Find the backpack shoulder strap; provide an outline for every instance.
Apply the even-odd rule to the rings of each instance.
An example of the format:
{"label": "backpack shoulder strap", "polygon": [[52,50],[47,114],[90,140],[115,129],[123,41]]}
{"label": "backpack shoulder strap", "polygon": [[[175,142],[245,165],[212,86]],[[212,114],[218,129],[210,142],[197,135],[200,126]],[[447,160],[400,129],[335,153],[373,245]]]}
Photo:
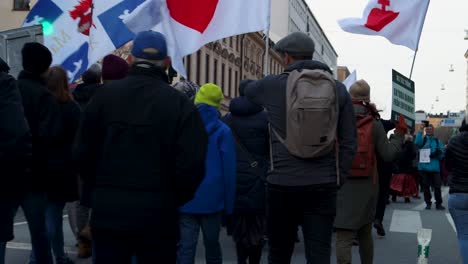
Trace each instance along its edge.
{"label": "backpack shoulder strap", "polygon": [[249,161],[248,161],[251,167],[256,167],[258,166],[258,162],[251,152],[249,152],[247,148],[241,139],[236,132],[236,131],[231,120],[232,119],[227,118],[226,121],[230,128],[235,140],[241,149],[245,154],[247,154]]}

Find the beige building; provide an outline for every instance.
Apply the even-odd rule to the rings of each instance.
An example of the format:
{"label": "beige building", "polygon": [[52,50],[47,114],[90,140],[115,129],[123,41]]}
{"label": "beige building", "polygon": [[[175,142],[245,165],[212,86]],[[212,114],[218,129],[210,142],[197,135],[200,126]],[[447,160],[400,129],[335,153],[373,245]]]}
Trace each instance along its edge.
{"label": "beige building", "polygon": [[338,66],[337,71],[337,80],[341,81],[342,83],[350,75],[350,71],[349,71],[348,67],[344,66]]}
{"label": "beige building", "polygon": [[[196,53],[186,57],[185,62],[188,76],[187,79],[201,85],[207,83],[214,83],[222,87],[225,98],[223,105],[223,110],[227,110],[230,99],[239,96],[238,86],[241,80],[248,79],[256,80],[263,77],[264,70],[265,42],[261,33],[250,33],[248,34],[234,36],[211,43],[205,46]],[[269,58],[270,61],[268,70],[270,74],[280,74],[283,70],[279,54],[270,49]]]}
{"label": "beige building", "polygon": [[31,6],[38,1],[22,0],[0,0],[0,32],[3,31],[21,27],[21,26],[29,11]]}

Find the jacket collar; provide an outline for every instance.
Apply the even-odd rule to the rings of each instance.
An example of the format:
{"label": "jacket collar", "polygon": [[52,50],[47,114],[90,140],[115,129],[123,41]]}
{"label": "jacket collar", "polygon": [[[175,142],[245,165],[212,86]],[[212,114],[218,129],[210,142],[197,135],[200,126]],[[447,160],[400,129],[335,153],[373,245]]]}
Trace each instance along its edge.
{"label": "jacket collar", "polygon": [[139,62],[131,66],[130,70],[129,75],[143,75],[159,79],[169,84],[169,80],[168,76],[164,70],[150,63],[146,62]]}
{"label": "jacket collar", "polygon": [[306,60],[302,61],[298,61],[286,67],[285,72],[291,72],[295,70],[306,69],[314,70],[315,69],[323,70],[329,72],[330,74],[334,74],[333,73],[329,67],[323,63],[318,61],[310,60]]}
{"label": "jacket collar", "polygon": [[39,83],[43,85],[47,84],[46,83],[43,77],[34,73],[29,72],[24,70],[22,70],[19,75],[18,78],[18,80],[28,80]]}

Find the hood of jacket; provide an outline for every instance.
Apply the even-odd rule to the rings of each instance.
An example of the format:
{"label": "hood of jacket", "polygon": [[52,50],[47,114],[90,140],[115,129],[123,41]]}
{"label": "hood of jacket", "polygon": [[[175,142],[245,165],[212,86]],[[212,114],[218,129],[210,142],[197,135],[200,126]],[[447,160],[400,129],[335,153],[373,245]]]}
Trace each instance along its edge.
{"label": "hood of jacket", "polygon": [[239,97],[232,99],[230,105],[229,110],[233,115],[240,116],[248,116],[256,114],[263,111],[263,107],[260,106],[252,102],[245,97],[241,96],[243,97]]}
{"label": "hood of jacket", "polygon": [[212,106],[204,104],[198,104],[197,107],[200,114],[204,123],[206,131],[208,135],[212,135],[216,131],[220,124],[219,118],[219,114],[218,109]]}

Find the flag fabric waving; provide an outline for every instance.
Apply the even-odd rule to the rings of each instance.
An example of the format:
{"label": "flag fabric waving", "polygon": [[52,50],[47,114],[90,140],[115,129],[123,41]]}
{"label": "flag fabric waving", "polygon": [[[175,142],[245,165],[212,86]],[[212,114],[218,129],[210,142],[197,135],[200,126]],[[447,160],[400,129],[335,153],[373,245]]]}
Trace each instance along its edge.
{"label": "flag fabric waving", "polygon": [[183,61],[183,57],[193,53],[200,49],[205,44],[227,37],[246,33],[266,30],[269,28],[270,6],[270,0],[147,0],[124,19],[124,23],[134,32],[149,30],[159,31],[166,37],[173,68],[183,76],[187,76]]}
{"label": "flag fabric waving", "polygon": [[350,87],[355,83],[356,83],[357,79],[357,73],[355,69],[343,82],[343,83],[346,87],[349,92]]}
{"label": "flag fabric waving", "polygon": [[22,26],[43,25],[44,43],[53,53],[53,64],[62,66],[67,70],[70,82],[75,81],[94,63],[132,39],[135,35],[125,27],[122,20],[139,5],[145,0],[108,0],[104,1],[86,0],[39,0],[34,6],[25,20]]}
{"label": "flag fabric waving", "polygon": [[382,36],[386,38],[392,43],[398,45],[402,45],[416,51],[419,45],[419,41],[429,4],[429,0],[370,0],[363,13],[363,18],[348,18],[337,21],[344,31],[357,34],[374,35]]}

